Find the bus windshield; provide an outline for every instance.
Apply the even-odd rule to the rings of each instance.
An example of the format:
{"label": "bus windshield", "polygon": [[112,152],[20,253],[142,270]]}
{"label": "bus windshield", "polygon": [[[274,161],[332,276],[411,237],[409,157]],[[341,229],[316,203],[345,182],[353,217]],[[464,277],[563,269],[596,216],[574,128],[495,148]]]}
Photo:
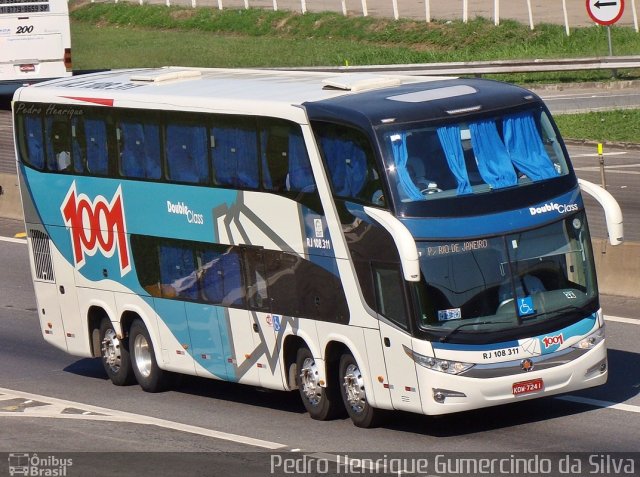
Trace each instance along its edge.
{"label": "bus windshield", "polygon": [[594,269],[591,259],[590,240],[584,212],[579,212],[554,223],[532,230],[495,237],[453,242],[432,241],[418,242],[422,279],[419,296],[419,325],[423,330],[436,333],[442,340],[455,330],[455,335],[485,333],[510,329],[517,326],[539,323],[556,318],[571,310],[583,310],[591,305],[597,294]]}
{"label": "bus windshield", "polygon": [[379,132],[383,148],[383,154],[392,192],[400,202],[412,202],[483,193],[499,189],[523,185],[568,174],[567,162],[550,118],[542,108],[538,107],[490,116],[464,117],[463,121],[445,124],[428,122],[389,125]]}

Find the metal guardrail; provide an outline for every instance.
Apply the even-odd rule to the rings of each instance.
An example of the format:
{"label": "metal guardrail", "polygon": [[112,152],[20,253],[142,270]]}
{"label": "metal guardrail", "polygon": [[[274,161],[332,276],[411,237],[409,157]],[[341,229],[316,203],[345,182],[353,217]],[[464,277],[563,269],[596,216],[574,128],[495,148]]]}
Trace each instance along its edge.
{"label": "metal guardrail", "polygon": [[545,72],[579,71],[584,70],[612,70],[640,68],[640,56],[615,56],[611,57],[602,57],[567,59],[502,60],[438,63],[408,64],[378,65],[321,67],[277,68],[283,70],[312,71],[339,72],[364,72],[389,73],[411,75],[460,75],[469,74],[479,76],[486,74],[499,74]]}

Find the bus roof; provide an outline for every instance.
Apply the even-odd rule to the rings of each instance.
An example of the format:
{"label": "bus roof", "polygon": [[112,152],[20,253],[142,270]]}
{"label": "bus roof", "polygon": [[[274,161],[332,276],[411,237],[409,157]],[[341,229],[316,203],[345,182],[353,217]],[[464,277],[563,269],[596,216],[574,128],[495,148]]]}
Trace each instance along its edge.
{"label": "bus roof", "polygon": [[[391,111],[416,109],[416,102],[423,106],[435,99],[454,100],[455,104],[466,105],[469,99],[458,100],[472,93],[479,93],[481,89],[490,92],[489,96],[513,103],[516,97],[521,98],[529,91],[513,86],[505,89],[505,84],[482,80],[456,80],[440,77],[422,77],[368,73],[333,73],[272,70],[165,67],[149,69],[114,70],[54,80],[22,88],[14,95],[14,100],[34,102],[112,106],[168,110],[172,109],[193,111],[275,116],[306,122],[306,116],[302,108],[315,103],[323,110],[354,110],[371,118],[388,116]],[[495,91],[497,83],[501,85],[499,91]]]}

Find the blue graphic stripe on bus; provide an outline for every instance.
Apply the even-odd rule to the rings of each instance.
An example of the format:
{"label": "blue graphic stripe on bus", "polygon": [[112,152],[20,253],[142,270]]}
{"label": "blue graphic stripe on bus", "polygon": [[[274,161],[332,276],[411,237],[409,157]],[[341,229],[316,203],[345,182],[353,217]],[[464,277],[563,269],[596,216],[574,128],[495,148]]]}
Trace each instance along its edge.
{"label": "blue graphic stripe on bus", "polygon": [[441,239],[455,237],[459,239],[492,235],[511,232],[515,230],[531,227],[540,226],[555,220],[559,217],[583,209],[583,204],[578,187],[572,191],[547,202],[535,204],[531,207],[488,215],[467,217],[462,220],[458,218],[422,218],[418,219],[404,218],[399,218],[416,239]]}
{"label": "blue graphic stripe on bus", "polygon": [[560,349],[568,339],[578,336],[583,336],[589,333],[594,328],[597,318],[597,314],[594,314],[566,328],[554,332],[539,336],[538,337],[540,344],[541,354],[547,354],[552,353]]}
{"label": "blue graphic stripe on bus", "polygon": [[[39,206],[39,212],[44,223],[51,225],[65,225],[60,209],[74,183],[78,197],[85,196],[89,206],[94,205],[97,197],[103,197],[106,202],[110,202],[120,187],[122,193],[127,232],[131,234],[142,234],[209,242],[216,241],[211,216],[211,210],[224,204],[230,206],[237,201],[238,192],[234,190],[183,186],[170,184],[60,175],[45,175],[29,169],[25,169],[35,201]],[[85,214],[89,211],[83,205]]]}
{"label": "blue graphic stripe on bus", "polygon": [[229,331],[229,310],[222,307],[192,303],[185,303],[185,308],[191,339],[191,353],[197,363],[215,376],[230,381],[237,381],[234,364],[228,362],[227,358],[232,356],[231,343],[232,342]]}
{"label": "blue graphic stripe on bus", "polygon": [[[594,328],[598,315],[594,313],[588,317],[583,319],[576,323],[560,330],[532,338],[539,341],[540,345],[541,354],[547,354],[558,350],[567,340],[576,336],[583,336],[587,334]],[[436,341],[432,342],[432,346],[436,350],[471,351],[485,351],[517,347],[521,345],[523,340],[514,340],[505,342],[481,345],[467,344],[443,343]],[[531,338],[527,338],[524,342],[530,340]]]}

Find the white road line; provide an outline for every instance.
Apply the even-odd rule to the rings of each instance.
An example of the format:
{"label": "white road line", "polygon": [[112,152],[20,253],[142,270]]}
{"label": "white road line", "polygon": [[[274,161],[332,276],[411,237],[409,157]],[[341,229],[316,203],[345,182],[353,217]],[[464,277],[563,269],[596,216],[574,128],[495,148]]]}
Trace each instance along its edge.
{"label": "white road line", "polygon": [[[600,156],[596,153],[586,153],[582,154],[571,154],[569,155],[573,158],[580,157],[598,157]],[[612,156],[625,155],[629,153],[625,151],[621,151],[619,152],[609,152],[603,153],[603,156]]]}
{"label": "white road line", "polygon": [[[640,164],[624,164],[620,165],[607,165],[605,166],[605,170],[617,169],[632,168],[640,168]],[[599,170],[599,166],[584,166],[582,167],[577,167],[573,169],[576,170],[584,170],[585,168],[589,168],[598,167]]]}
{"label": "white road line", "polygon": [[568,395],[566,396],[559,396],[554,399],[567,401],[576,403],[592,405],[597,407],[614,409],[623,411],[636,413],[640,413],[640,406],[626,404],[600,400],[575,396]]}
{"label": "white road line", "polygon": [[[605,169],[607,174],[611,173],[612,174],[638,175],[640,175],[640,171],[629,171],[613,169],[607,167]],[[600,171],[600,167],[594,166],[592,167],[584,167],[576,168],[573,170],[588,172],[596,172]]]}
{"label": "white road line", "polygon": [[0,388],[0,393],[26,399],[31,399],[53,405],[76,408],[105,415],[101,416],[90,416],[77,414],[41,413],[31,413],[27,414],[14,412],[0,412],[0,417],[26,417],[93,420],[100,421],[114,421],[145,425],[152,425],[164,428],[238,443],[272,450],[286,448],[285,444],[278,443],[224,432],[147,416],[70,401],[3,388]]}
{"label": "white road line", "polygon": [[637,319],[620,317],[605,315],[605,317],[604,315],[605,321],[610,321],[624,323],[629,324],[640,325],[640,319]]}
{"label": "white road line", "polygon": [[17,238],[0,236],[0,241],[15,243],[27,244],[27,240],[25,239],[21,239]]}

